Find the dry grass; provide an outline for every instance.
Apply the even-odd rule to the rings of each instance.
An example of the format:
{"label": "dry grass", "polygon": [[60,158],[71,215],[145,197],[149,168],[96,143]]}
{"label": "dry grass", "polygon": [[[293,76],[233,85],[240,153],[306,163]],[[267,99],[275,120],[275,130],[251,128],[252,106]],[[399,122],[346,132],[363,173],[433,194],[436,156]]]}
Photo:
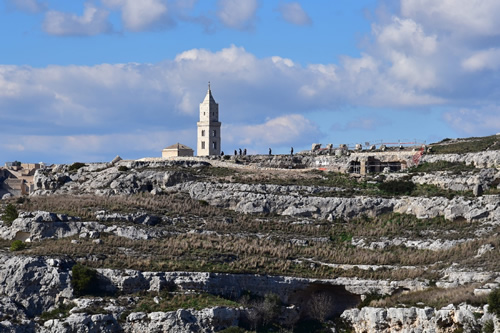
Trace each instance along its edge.
{"label": "dry grass", "polygon": [[[316,277],[349,276],[378,277],[399,279],[425,277],[434,279],[436,269],[447,267],[454,261],[468,267],[500,270],[500,256],[497,251],[488,252],[480,258],[473,258],[480,246],[489,243],[498,248],[500,244],[497,236],[465,243],[448,250],[436,251],[411,249],[400,246],[377,250],[361,249],[350,246],[352,237],[362,237],[368,240],[378,240],[382,237],[404,237],[427,240],[432,232],[442,239],[458,239],[472,236],[475,225],[461,221],[450,222],[440,218],[418,220],[414,216],[391,213],[374,218],[360,217],[349,222],[339,221],[332,222],[311,220],[308,224],[294,224],[298,219],[271,215],[265,216],[245,215],[203,204],[184,195],[151,196],[143,194],[125,197],[62,196],[34,197],[19,207],[24,210],[39,209],[82,216],[86,219],[92,219],[96,210],[127,212],[143,211],[169,217],[180,217],[176,223],[162,223],[154,228],[162,228],[172,233],[164,239],[140,240],[135,241],[110,235],[102,235],[103,244],[97,245],[89,241],[84,241],[77,245],[70,244],[70,239],[50,240],[33,244],[26,252],[38,255],[57,255],[84,258],[94,267],[130,268],[142,270],[165,271],[178,270],[244,273],[277,274]],[[321,262],[357,265],[372,265],[417,266],[417,269],[409,270],[346,271],[319,265],[310,268],[308,261],[296,262],[303,258]],[[293,238],[307,241],[306,246],[293,245]],[[207,234],[202,231],[212,231],[216,234]],[[500,232],[499,226],[491,234]]]}
{"label": "dry grass", "polygon": [[146,211],[151,214],[167,215],[172,214],[180,214],[190,216],[220,216],[221,210],[215,207],[204,205],[198,201],[190,199],[188,195],[178,194],[173,195],[155,196],[147,194],[138,194],[129,196],[112,196],[108,197],[87,195],[79,196],[56,195],[54,196],[41,196],[31,197],[22,204],[20,208],[27,211],[42,210],[74,216],[78,216],[85,220],[94,219],[96,211],[103,210],[111,212],[134,213],[138,211]]}
{"label": "dry grass", "polygon": [[476,284],[471,284],[469,285],[444,289],[435,287],[420,291],[399,294],[371,302],[369,306],[382,307],[397,307],[403,304],[406,306],[416,306],[420,307],[429,306],[439,309],[450,304],[458,305],[464,302],[468,304],[479,306],[487,303],[487,296],[474,296],[473,290],[479,286]]}
{"label": "dry grass", "polygon": [[[94,267],[127,268],[157,271],[198,271],[271,274],[315,277],[350,276],[362,276],[368,278],[382,277],[387,278],[436,278],[435,270],[446,267],[452,262],[471,264],[477,262],[471,259],[481,245],[489,241],[496,246],[500,246],[492,239],[467,243],[446,251],[435,251],[419,250],[397,247],[381,250],[356,249],[346,244],[314,242],[307,246],[295,246],[288,242],[284,242],[279,239],[209,235],[197,234],[176,234],[164,239],[144,240],[135,241],[115,236],[102,236],[103,244],[96,245],[90,241],[84,241],[76,245],[71,244],[69,239],[51,240],[32,244],[31,248],[24,252],[36,255],[58,255],[87,259],[87,265]],[[308,258],[327,263],[342,263],[356,265],[368,264],[373,265],[394,265],[417,266],[417,269],[364,271],[360,270],[345,271],[320,265],[311,265],[308,261],[296,260],[302,258]],[[493,251],[485,255],[483,265],[494,270],[500,261],[497,252]],[[431,265],[432,269],[422,267]]]}

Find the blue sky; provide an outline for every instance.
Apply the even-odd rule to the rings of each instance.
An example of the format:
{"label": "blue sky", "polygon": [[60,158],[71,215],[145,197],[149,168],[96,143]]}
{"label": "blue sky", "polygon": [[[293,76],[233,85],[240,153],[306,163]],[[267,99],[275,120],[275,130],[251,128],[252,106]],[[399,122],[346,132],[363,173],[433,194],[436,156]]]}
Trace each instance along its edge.
{"label": "blue sky", "polygon": [[295,1],[277,0],[106,0],[70,1],[40,0],[0,0],[0,160],[57,163],[80,161],[108,161],[117,155],[127,158],[159,156],[163,147],[179,142],[195,147],[199,104],[204,98],[209,80],[215,100],[219,103],[222,126],[222,149],[227,152],[242,147],[253,153],[266,153],[270,146],[274,152],[308,149],[313,142],[340,144],[417,141],[430,143],[449,137],[483,136],[500,132],[500,20],[500,3],[496,0],[392,0],[336,0]]}

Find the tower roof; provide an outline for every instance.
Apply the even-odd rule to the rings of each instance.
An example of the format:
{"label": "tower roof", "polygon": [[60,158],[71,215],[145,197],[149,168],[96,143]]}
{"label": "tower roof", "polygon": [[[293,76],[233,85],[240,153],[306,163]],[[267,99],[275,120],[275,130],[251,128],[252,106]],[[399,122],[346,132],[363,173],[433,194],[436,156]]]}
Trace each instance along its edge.
{"label": "tower roof", "polygon": [[210,81],[208,84],[208,88],[207,93],[203,102],[216,103],[212,95],[210,85]]}

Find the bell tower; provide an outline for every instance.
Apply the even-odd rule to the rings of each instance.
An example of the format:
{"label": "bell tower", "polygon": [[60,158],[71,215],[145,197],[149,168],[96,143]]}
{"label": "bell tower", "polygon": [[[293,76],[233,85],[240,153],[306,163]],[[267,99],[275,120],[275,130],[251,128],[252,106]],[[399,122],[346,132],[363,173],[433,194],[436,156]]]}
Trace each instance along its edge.
{"label": "bell tower", "polygon": [[220,135],[221,122],[219,122],[219,108],[212,95],[210,85],[210,81],[208,84],[208,91],[202,103],[200,103],[200,119],[197,123],[197,156],[219,156],[221,151],[221,133]]}

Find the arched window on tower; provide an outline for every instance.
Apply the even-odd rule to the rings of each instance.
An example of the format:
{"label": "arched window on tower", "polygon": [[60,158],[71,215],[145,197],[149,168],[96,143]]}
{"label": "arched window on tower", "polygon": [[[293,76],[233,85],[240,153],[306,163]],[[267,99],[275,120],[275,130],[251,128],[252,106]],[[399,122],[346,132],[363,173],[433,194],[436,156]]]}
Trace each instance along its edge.
{"label": "arched window on tower", "polygon": [[201,144],[201,149],[205,149],[205,141],[202,141]]}
{"label": "arched window on tower", "polygon": [[217,145],[216,141],[213,141],[213,149],[217,149]]}
{"label": "arched window on tower", "polygon": [[201,132],[201,136],[205,136],[205,130],[202,130]]}
{"label": "arched window on tower", "polygon": [[213,137],[216,137],[216,130],[213,130],[212,133]]}

